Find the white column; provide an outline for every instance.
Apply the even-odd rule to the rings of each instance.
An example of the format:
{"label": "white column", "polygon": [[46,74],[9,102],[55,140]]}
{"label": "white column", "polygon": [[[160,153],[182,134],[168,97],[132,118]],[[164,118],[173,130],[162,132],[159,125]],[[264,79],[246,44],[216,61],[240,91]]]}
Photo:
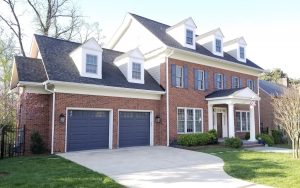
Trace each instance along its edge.
{"label": "white column", "polygon": [[208,104],[208,120],[209,130],[212,130],[213,128],[213,105],[212,104]]}
{"label": "white column", "polygon": [[228,129],[229,135],[227,136],[231,137],[235,137],[235,133],[234,122],[234,104],[230,103],[228,105],[228,124],[229,122]]}
{"label": "white column", "polygon": [[250,105],[250,137],[249,141],[256,141],[255,134],[255,114],[254,109],[255,105]]}

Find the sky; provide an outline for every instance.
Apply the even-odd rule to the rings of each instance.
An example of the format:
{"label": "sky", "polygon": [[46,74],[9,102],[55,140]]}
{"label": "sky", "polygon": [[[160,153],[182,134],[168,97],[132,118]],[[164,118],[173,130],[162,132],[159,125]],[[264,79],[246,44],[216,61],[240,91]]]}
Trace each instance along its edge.
{"label": "sky", "polygon": [[[248,44],[247,49],[247,57],[251,60],[265,69],[281,68],[285,72],[291,77],[300,78],[300,0],[199,0],[187,0],[183,1],[175,0],[153,0],[149,1],[135,0],[77,0],[77,6],[80,7],[82,14],[91,22],[95,21],[99,22],[105,37],[104,42],[108,41],[122,22],[127,12],[131,12],[169,25],[173,25],[188,17],[192,17],[197,26],[197,34],[201,34],[207,32],[216,28],[220,28],[225,36],[224,42],[238,37],[243,36]],[[27,50],[29,48],[32,35],[30,34],[25,37]],[[27,26],[28,33],[34,33],[30,24]],[[23,18],[28,22],[33,21]]]}

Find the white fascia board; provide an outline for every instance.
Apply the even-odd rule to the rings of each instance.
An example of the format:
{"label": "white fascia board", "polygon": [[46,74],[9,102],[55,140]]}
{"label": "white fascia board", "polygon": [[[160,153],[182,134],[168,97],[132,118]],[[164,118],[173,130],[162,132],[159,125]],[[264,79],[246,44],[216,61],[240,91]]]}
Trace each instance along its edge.
{"label": "white fascia board", "polygon": [[[212,57],[197,53],[184,50],[178,49],[179,48],[169,47],[168,45],[168,49],[173,50],[175,51],[173,52],[178,52],[183,53],[189,55],[196,56],[194,57],[199,57],[214,61],[219,62],[225,63],[226,64],[232,66],[240,67],[248,69],[255,71],[259,74],[265,72],[265,70],[262,70],[257,68],[251,67],[244,65],[239,64],[229,61],[217,58]],[[256,76],[258,76],[257,74]]]}
{"label": "white fascia board", "polygon": [[20,81],[19,82],[17,85],[18,87],[27,86],[43,86],[43,83],[34,82]]}

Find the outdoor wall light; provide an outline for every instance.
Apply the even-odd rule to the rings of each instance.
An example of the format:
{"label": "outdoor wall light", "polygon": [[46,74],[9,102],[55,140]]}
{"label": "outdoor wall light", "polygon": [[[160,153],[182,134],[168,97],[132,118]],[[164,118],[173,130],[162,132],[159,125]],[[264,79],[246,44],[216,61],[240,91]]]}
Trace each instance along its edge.
{"label": "outdoor wall light", "polygon": [[156,119],[156,123],[160,123],[161,121],[161,119],[159,115],[157,115],[155,119]]}
{"label": "outdoor wall light", "polygon": [[65,117],[66,118],[64,114],[60,114],[59,118],[59,122],[62,123],[66,122],[65,121]]}

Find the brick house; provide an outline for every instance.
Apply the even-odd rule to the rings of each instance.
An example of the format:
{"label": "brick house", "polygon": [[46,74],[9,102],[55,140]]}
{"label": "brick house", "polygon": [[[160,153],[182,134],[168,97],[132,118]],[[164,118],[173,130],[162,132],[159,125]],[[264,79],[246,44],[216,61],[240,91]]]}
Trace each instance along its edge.
{"label": "brick house", "polygon": [[278,96],[282,95],[287,88],[287,80],[285,85],[283,85],[267,81],[261,80],[259,82],[260,87],[259,90],[260,90],[259,95],[261,99],[260,102],[260,118],[261,116],[260,122],[260,126],[261,130],[263,130],[267,132],[269,132],[274,129],[278,129],[278,125],[277,127],[275,120],[274,122],[274,109],[272,105],[272,98]]}
{"label": "brick house", "polygon": [[[260,99],[258,95],[258,75],[264,70],[246,57],[246,49],[247,45],[243,37],[223,42],[224,37],[221,30],[217,29],[200,35],[196,35],[196,26],[192,18],[186,19],[172,26],[160,23],[134,14],[128,13],[121,25],[105,48],[100,47],[93,38],[82,44],[38,35],[34,36],[32,43],[29,57],[16,57],[13,66],[11,87],[18,95],[18,126],[26,129],[25,143],[29,142],[30,133],[34,130],[39,131],[47,144],[48,148],[52,153],[104,148],[114,148],[134,146],[157,145],[170,145],[181,134],[188,134],[207,131],[211,129],[216,129],[220,138],[238,136],[243,138],[246,132],[250,132],[250,140],[255,141],[255,136],[259,131],[259,116],[257,103]],[[27,151],[30,144],[26,144]]]}

